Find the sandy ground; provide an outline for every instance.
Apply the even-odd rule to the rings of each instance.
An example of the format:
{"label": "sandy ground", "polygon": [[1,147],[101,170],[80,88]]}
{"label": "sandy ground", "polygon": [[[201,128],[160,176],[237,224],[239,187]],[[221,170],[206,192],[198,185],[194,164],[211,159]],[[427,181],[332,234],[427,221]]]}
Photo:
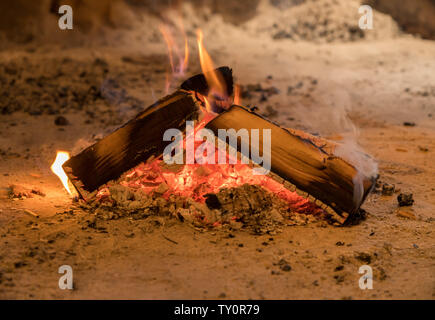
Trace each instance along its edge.
{"label": "sandy ground", "polygon": [[[403,36],[392,39],[329,44],[320,44],[256,37],[240,28],[231,35],[238,39],[236,51],[233,43],[226,41],[225,31],[205,42],[217,64],[231,66],[239,83],[277,87],[280,93],[260,102],[257,96],[242,102],[258,105],[261,112],[275,111],[270,116],[284,126],[298,128],[331,137],[345,130],[358,130],[357,140],[378,162],[381,181],[393,184],[402,192],[412,192],[416,201],[412,207],[398,209],[396,196],[370,195],[363,207],[368,213],[367,219],[356,226],[335,227],[321,221],[303,226],[287,227],[277,234],[256,236],[243,231],[199,230],[175,220],[141,220],[123,219],[99,222],[92,228],[86,220],[88,216],[72,205],[71,200],[49,168],[58,149],[75,151],[92,141],[93,137],[106,133],[164,94],[166,52],[162,43],[150,44],[146,50],[126,47],[61,48],[52,46],[14,48],[0,52],[0,62],[45,66],[48,71],[60,67],[62,59],[69,58],[65,64],[73,80],[79,82],[81,70],[91,70],[97,59],[105,60],[109,69],[107,77],[115,78],[128,94],[141,103],[133,109],[112,101],[109,109],[98,100],[81,110],[61,110],[70,123],[61,127],[54,124],[55,114],[31,115],[21,112],[1,116],[0,141],[0,185],[3,189],[12,184],[41,189],[46,195],[15,201],[3,196],[0,202],[0,298],[63,299],[341,299],[433,299],[435,295],[434,236],[435,188],[435,79],[434,42]],[[74,273],[74,290],[60,290],[58,268],[64,264],[72,266]],[[368,264],[374,269],[373,290],[361,290],[358,285],[360,265]],[[199,69],[194,53],[189,73],[196,73]],[[27,215],[23,209],[30,209],[39,214],[39,219]],[[34,77],[47,73],[35,67]],[[416,126],[403,126],[404,121],[414,122]],[[282,268],[282,259],[292,268]],[[93,118],[88,114],[93,109],[97,116]]]}

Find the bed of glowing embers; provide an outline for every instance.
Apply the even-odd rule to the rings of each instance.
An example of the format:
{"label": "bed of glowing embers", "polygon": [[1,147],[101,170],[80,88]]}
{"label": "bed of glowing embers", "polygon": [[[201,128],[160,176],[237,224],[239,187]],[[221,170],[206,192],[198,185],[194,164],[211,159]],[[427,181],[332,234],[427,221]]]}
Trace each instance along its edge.
{"label": "bed of glowing embers", "polygon": [[151,217],[172,217],[200,228],[218,228],[247,229],[259,234],[279,232],[281,227],[287,225],[302,225],[312,222],[325,220],[325,214],[323,210],[296,193],[290,191],[267,175],[254,175],[251,164],[167,164],[161,159],[155,158],[147,161],[126,172],[118,179],[101,186],[86,203],[82,201],[82,207],[94,214],[101,219],[108,220],[129,217],[135,219],[145,219]]}

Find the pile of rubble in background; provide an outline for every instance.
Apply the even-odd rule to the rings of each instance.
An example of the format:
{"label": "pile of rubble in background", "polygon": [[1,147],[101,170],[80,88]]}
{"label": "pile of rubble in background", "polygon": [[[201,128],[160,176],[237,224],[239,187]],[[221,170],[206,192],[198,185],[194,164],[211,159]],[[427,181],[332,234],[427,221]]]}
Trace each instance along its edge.
{"label": "pile of rubble in background", "polygon": [[364,39],[378,39],[393,38],[399,34],[399,29],[397,25],[390,16],[374,11],[374,24],[377,26],[370,30],[362,30],[359,26],[359,21],[362,15],[358,10],[361,5],[360,1],[352,0],[341,1],[335,0],[313,0],[299,1],[285,9],[280,9],[280,1],[275,0],[276,6],[281,10],[273,10],[266,14],[257,17],[256,19],[263,20],[261,24],[257,22],[257,27],[258,31],[268,32],[275,39],[291,39],[297,41],[310,41],[319,43],[332,42],[343,42],[356,41]]}
{"label": "pile of rubble in background", "polygon": [[[9,3],[0,4],[0,47],[5,46],[8,40],[23,44],[39,40],[46,42],[69,44],[79,33],[90,39],[91,43],[97,41],[101,43],[112,42],[118,45],[125,36],[105,37],[119,30],[136,33],[136,40],[143,41],[143,36],[152,42],[160,37],[156,27],[159,20],[164,21],[168,9],[177,10],[184,18],[185,28],[188,35],[200,25],[207,31],[207,24],[219,16],[219,24],[242,26],[255,34],[265,31],[276,39],[288,39],[319,42],[338,42],[355,41],[361,39],[382,39],[394,37],[399,33],[398,22],[402,30],[429,39],[435,39],[435,3],[431,0],[304,0],[249,0],[227,1],[203,0],[167,1],[143,0],[110,0],[92,1],[70,0],[68,4],[74,8],[74,29],[67,38],[56,28],[59,15],[56,9],[60,3],[58,0],[40,0],[37,5],[25,0],[16,0],[13,5]],[[370,5],[373,9],[374,29],[362,31],[357,24],[362,14],[357,9],[363,4]]]}

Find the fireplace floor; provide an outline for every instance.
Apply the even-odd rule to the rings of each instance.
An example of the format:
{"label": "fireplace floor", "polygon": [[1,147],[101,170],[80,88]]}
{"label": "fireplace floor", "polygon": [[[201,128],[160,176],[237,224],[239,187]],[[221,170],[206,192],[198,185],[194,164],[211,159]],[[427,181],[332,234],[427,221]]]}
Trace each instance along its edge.
{"label": "fireplace floor", "polygon": [[[68,126],[54,125],[57,115],[17,113],[3,115],[0,131],[0,184],[2,191],[0,202],[0,298],[73,298],[214,299],[357,298],[432,298],[435,195],[434,187],[435,169],[432,155],[435,149],[435,130],[430,113],[435,117],[433,90],[425,84],[435,82],[434,75],[424,73],[434,67],[432,43],[416,39],[402,38],[375,43],[359,43],[319,47],[305,43],[296,43],[290,46],[269,39],[269,51],[263,51],[256,40],[247,38],[237,51],[223,46],[222,62],[235,67],[241,85],[261,83],[263,87],[275,87],[280,91],[261,103],[255,91],[247,103],[258,104],[261,111],[285,126],[311,130],[310,123],[320,130],[328,129],[322,118],[332,111],[327,107],[348,101],[354,107],[349,114],[361,131],[359,141],[379,162],[380,180],[414,196],[415,205],[398,209],[396,196],[370,195],[363,208],[369,213],[367,219],[354,226],[338,228],[320,220],[301,226],[285,226],[277,233],[256,235],[237,229],[198,229],[174,219],[156,217],[136,220],[128,218],[94,222],[88,213],[75,207],[49,168],[57,149],[66,149],[73,153],[100,137],[120,124],[140,109],[164,94],[164,74],[159,64],[166,56],[132,54],[136,59],[126,59],[127,53],[119,50],[95,50],[92,55],[85,49],[53,49],[30,54],[24,50],[0,52],[0,57],[14,56],[17,68],[30,68],[36,78],[46,73],[35,66],[42,62],[49,67],[57,59],[69,58],[64,62],[72,77],[61,79],[68,85],[87,77],[99,79],[94,69],[109,64],[109,76],[128,89],[128,103],[119,104],[117,99],[126,99],[111,79],[105,83],[106,96],[116,108],[110,108],[101,99],[64,114],[54,102],[48,102],[68,120]],[[358,267],[369,263],[374,269],[374,291],[361,291],[358,286]],[[58,267],[65,264],[73,266],[75,291],[58,290]],[[12,184],[45,193],[21,200],[8,199],[4,191]],[[418,61],[405,54],[411,49],[419,56]],[[417,126],[403,126],[404,121],[416,122]],[[370,53],[374,45],[382,58]],[[330,81],[329,74],[343,74]],[[39,219],[26,212],[25,208],[37,214]],[[282,64],[288,65],[288,71],[282,72]],[[410,82],[397,82],[397,76]],[[200,68],[193,61],[192,70]],[[429,96],[419,94],[428,89]]]}

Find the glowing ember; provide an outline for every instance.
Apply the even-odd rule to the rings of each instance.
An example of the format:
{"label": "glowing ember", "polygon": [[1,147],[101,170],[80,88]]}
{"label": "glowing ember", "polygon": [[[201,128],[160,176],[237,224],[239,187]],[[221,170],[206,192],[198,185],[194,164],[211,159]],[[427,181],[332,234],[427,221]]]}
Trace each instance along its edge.
{"label": "glowing ember", "polygon": [[62,183],[64,187],[68,192],[71,196],[73,194],[72,193],[69,187],[68,182],[68,178],[62,167],[62,166],[70,157],[69,153],[64,151],[58,151],[57,154],[56,158],[51,167],[52,172],[58,176]]}
{"label": "glowing ember", "polygon": [[[167,165],[162,159],[158,158],[146,163],[142,163],[124,174],[120,179],[118,183],[123,186],[136,190],[140,190],[150,194],[155,193],[168,200],[173,195],[191,198],[197,202],[204,203],[208,194],[217,193],[224,188],[240,187],[245,184],[258,185],[275,194],[287,203],[289,209],[293,212],[308,214],[314,214],[322,212],[322,210],[298,194],[287,189],[281,184],[270,177],[266,175],[255,175],[249,165],[239,163],[230,165],[228,159],[229,155],[227,154],[227,164],[199,164],[199,163],[180,165]],[[97,194],[97,198],[101,201],[109,200],[109,188],[112,183],[102,186]],[[200,128],[206,123],[202,122],[196,126],[195,131]],[[195,148],[204,142],[202,141],[195,141]],[[218,157],[218,149],[216,148],[215,156]],[[204,158],[208,156],[204,154]]]}
{"label": "glowing ember", "polygon": [[[306,199],[287,189],[282,185],[271,178],[267,176],[255,175],[252,172],[252,168],[244,164],[227,164],[223,165],[215,164],[201,164],[176,165],[168,166],[161,159],[156,159],[149,163],[143,163],[126,173],[121,179],[120,185],[136,190],[141,190],[147,193],[157,193],[167,200],[172,195],[187,197],[191,198],[197,202],[204,203],[207,194],[213,193],[217,193],[223,188],[239,187],[245,184],[258,185],[275,194],[281,199],[285,201],[293,212],[308,214],[315,214],[323,211],[311,203]],[[97,197],[100,201],[104,201],[110,193],[108,189],[109,185],[104,185],[98,192]]]}
{"label": "glowing ember", "polygon": [[234,100],[233,104],[237,105],[241,105],[241,89],[239,84],[235,84],[234,89]]}

